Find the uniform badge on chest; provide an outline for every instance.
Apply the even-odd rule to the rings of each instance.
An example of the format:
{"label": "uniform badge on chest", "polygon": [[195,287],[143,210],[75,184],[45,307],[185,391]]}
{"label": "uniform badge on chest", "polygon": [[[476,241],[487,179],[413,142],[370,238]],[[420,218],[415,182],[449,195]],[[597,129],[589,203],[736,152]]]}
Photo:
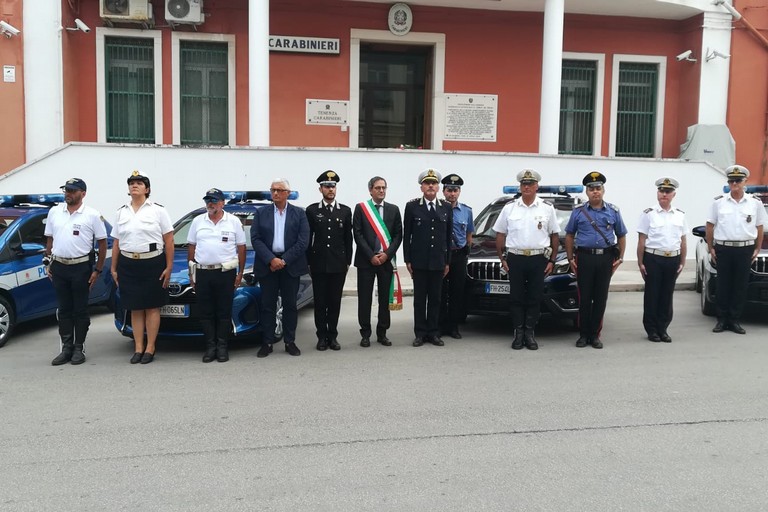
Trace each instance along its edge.
{"label": "uniform badge on chest", "polygon": [[746,218],[747,223],[751,223],[752,219],[752,216],[750,215],[749,214]]}

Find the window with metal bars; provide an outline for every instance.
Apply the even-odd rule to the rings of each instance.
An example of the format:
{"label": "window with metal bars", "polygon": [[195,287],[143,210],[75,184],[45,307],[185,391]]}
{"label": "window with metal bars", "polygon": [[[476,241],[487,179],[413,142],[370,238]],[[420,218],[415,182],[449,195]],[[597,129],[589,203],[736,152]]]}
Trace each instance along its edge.
{"label": "window with metal bars", "polygon": [[658,65],[650,63],[621,62],[619,66],[619,75],[616,132],[616,141],[615,156],[643,157],[653,157],[655,149],[658,83]]}
{"label": "window with metal bars", "polygon": [[559,154],[592,155],[594,146],[595,105],[597,62],[593,61],[571,60],[563,60],[562,67],[559,135]]}
{"label": "window with metal bars", "polygon": [[154,43],[152,39],[134,38],[105,37],[106,127],[106,142],[137,143],[155,143]]}
{"label": "window with metal bars", "polygon": [[180,98],[181,144],[190,145],[204,144],[209,145],[228,145],[228,43],[218,43],[187,41],[182,41],[180,47]]}

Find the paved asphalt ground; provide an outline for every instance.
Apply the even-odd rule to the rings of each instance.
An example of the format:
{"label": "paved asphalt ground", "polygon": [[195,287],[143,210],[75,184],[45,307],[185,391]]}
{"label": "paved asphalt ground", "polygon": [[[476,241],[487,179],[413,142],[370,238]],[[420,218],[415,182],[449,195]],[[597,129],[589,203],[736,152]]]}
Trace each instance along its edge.
{"label": "paved asphalt ground", "polygon": [[476,510],[597,511],[755,511],[768,509],[768,325],[763,315],[746,318],[747,336],[711,333],[712,319],[701,316],[695,291],[677,291],[671,344],[647,342],[641,335],[642,293],[611,293],[604,333],[605,350],[573,347],[577,336],[570,326],[545,322],[538,334],[540,351],[511,351],[508,327],[504,320],[470,317],[463,340],[446,339],[446,347],[412,348],[411,298],[402,312],[393,313],[392,347],[358,347],[355,297],[344,298],[340,352],[314,350],[312,309],[300,313],[299,338],[302,357],[289,357],[279,346],[269,358],[257,359],[254,343],[236,343],[229,363],[202,364],[200,347],[178,342],[162,344],[154,364],[128,365],[133,346],[115,331],[109,314],[100,309],[94,318],[84,366],[51,367],[49,363],[57,351],[55,322],[47,320],[23,327],[0,353],[0,510],[7,511],[296,511],[472,511]]}

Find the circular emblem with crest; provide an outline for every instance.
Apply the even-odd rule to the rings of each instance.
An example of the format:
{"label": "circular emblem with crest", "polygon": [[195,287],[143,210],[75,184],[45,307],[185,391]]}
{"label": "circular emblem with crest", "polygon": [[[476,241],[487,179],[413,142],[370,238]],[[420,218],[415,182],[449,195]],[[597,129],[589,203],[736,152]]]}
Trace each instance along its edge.
{"label": "circular emblem with crest", "polygon": [[391,33],[400,36],[408,34],[411,30],[413,19],[412,12],[409,6],[404,3],[395,3],[390,9],[388,19],[388,26]]}

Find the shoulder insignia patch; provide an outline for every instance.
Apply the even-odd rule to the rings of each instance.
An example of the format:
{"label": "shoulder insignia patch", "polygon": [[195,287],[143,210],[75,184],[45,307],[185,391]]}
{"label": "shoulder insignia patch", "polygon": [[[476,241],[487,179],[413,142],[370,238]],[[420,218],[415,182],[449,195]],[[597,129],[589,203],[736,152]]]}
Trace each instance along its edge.
{"label": "shoulder insignia patch", "polygon": [[415,198],[408,201],[410,203],[414,202],[418,202],[420,198]]}
{"label": "shoulder insignia patch", "polygon": [[554,206],[554,204],[550,201],[546,200],[542,200],[542,204],[543,203],[547,205]]}
{"label": "shoulder insignia patch", "polygon": [[675,208],[676,211],[680,211],[679,212],[684,214],[685,212],[682,210],[678,208]]}
{"label": "shoulder insignia patch", "polygon": [[714,197],[714,200],[718,200],[723,198],[724,197],[723,195],[719,195],[719,196]]}
{"label": "shoulder insignia patch", "polygon": [[152,203],[157,206],[165,208],[164,207],[164,205],[154,202],[156,203]]}
{"label": "shoulder insignia patch", "polygon": [[583,207],[586,203],[580,203],[576,205],[575,204],[574,209]]}
{"label": "shoulder insignia patch", "polygon": [[647,213],[646,214],[652,211],[654,209],[652,208],[648,208],[644,210],[643,209],[643,213]]}
{"label": "shoulder insignia patch", "polygon": [[619,207],[611,203],[606,203],[607,206],[611,208],[617,212],[619,212]]}

